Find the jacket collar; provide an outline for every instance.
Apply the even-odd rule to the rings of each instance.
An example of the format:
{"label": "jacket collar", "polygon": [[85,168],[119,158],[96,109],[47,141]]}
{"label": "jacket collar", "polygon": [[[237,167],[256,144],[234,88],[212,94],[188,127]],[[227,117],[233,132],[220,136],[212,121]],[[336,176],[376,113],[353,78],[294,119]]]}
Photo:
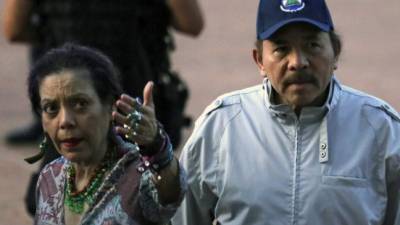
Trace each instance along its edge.
{"label": "jacket collar", "polygon": [[[333,75],[329,85],[329,93],[327,98],[325,102],[322,106],[314,107],[304,107],[301,113],[299,120],[312,122],[321,120],[324,116],[336,106],[340,95],[341,85],[334,75]],[[284,104],[276,104],[274,101],[274,94],[277,94],[273,89],[270,81],[266,77],[263,81],[263,95],[264,103],[268,110],[275,115],[289,115],[295,117],[296,116],[292,109],[288,105]]]}

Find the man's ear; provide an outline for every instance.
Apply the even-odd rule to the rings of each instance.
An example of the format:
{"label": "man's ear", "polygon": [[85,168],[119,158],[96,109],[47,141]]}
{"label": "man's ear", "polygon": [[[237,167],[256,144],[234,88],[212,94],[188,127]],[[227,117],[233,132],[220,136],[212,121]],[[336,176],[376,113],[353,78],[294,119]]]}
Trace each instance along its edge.
{"label": "man's ear", "polygon": [[335,57],[334,65],[333,69],[334,68],[335,71],[338,67],[338,57]]}
{"label": "man's ear", "polygon": [[261,53],[256,49],[253,49],[252,51],[253,59],[259,69],[259,72],[262,77],[266,77],[266,74],[264,66],[262,61],[262,57]]}

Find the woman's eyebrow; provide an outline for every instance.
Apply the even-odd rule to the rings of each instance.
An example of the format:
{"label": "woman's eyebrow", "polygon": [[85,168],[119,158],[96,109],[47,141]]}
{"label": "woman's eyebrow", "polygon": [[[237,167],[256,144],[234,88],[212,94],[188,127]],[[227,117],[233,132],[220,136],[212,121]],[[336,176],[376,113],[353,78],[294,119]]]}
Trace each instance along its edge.
{"label": "woman's eyebrow", "polygon": [[40,102],[41,104],[49,102],[54,102],[55,100],[51,98],[47,97],[43,97],[45,98],[42,98]]}

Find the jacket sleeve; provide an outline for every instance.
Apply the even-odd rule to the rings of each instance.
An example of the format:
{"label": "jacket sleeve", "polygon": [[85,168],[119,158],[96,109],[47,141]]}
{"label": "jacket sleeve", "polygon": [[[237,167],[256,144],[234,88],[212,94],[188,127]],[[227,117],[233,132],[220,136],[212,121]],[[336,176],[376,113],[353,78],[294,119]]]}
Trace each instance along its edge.
{"label": "jacket sleeve", "polygon": [[385,159],[386,174],[387,198],[387,207],[384,225],[400,225],[400,121],[393,121],[393,124],[391,124],[391,130],[387,136],[388,142],[387,148],[388,148]]}
{"label": "jacket sleeve", "polygon": [[207,176],[201,169],[204,163],[201,158],[197,157],[198,155],[193,152],[202,152],[202,148],[199,144],[193,143],[183,150],[180,160],[183,166],[188,172],[188,189],[185,198],[172,221],[172,225],[193,225],[191,224],[211,225],[213,220],[213,215],[215,204],[218,198],[213,194],[212,189],[207,183]]}
{"label": "jacket sleeve", "polygon": [[196,126],[191,136],[182,151],[180,158],[180,163],[187,172],[188,189],[185,198],[172,221],[172,225],[191,225],[195,224],[204,225],[211,225],[214,217],[214,211],[216,203],[218,199],[217,194],[218,192],[216,186],[217,181],[216,178],[217,163],[216,152],[217,150],[214,143],[218,138],[219,133],[215,126],[216,122],[212,119],[202,117],[196,122]]}
{"label": "jacket sleeve", "polygon": [[223,138],[226,126],[241,112],[240,97],[237,95],[226,98],[222,97],[217,99],[210,105],[205,110],[196,122],[194,130],[191,136],[184,147],[180,159],[181,164],[187,172],[188,189],[184,201],[172,221],[172,225],[211,225],[215,219],[216,209],[222,187],[223,179],[221,173],[223,169],[220,157],[220,149],[223,149]]}
{"label": "jacket sleeve", "polygon": [[400,144],[399,142],[396,148],[396,151],[392,152],[387,156],[386,160],[386,169],[387,189],[388,201],[387,205],[387,209],[385,219],[385,225],[400,225]]}

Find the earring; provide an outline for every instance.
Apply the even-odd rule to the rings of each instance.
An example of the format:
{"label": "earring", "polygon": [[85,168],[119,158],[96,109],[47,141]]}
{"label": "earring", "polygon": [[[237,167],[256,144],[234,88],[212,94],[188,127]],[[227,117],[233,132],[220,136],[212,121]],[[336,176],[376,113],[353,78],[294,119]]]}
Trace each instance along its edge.
{"label": "earring", "polygon": [[38,161],[43,158],[43,157],[45,153],[48,149],[50,146],[49,140],[48,139],[46,135],[42,141],[39,146],[40,152],[37,154],[31,157],[25,158],[24,160],[30,164],[32,164]]}

